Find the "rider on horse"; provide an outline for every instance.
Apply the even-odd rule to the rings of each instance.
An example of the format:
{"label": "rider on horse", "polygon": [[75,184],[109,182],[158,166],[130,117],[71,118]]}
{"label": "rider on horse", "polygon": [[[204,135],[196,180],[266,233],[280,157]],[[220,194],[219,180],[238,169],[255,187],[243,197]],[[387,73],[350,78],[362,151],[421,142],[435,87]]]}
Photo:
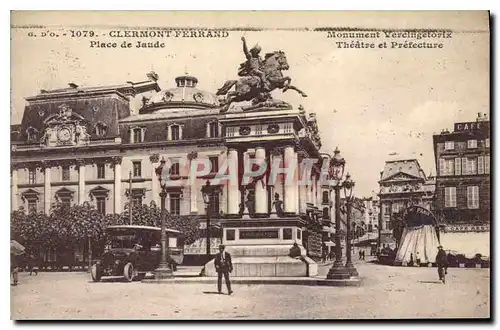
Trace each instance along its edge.
{"label": "rider on horse", "polygon": [[247,61],[240,66],[240,70],[238,72],[238,76],[244,76],[248,75],[258,77],[264,89],[269,90],[270,88],[270,84],[265,75],[265,72],[261,70],[262,64],[263,62],[259,54],[261,50],[260,46],[256,45],[249,51],[247,47],[245,38],[243,36],[241,39],[243,42],[243,50],[247,59]]}

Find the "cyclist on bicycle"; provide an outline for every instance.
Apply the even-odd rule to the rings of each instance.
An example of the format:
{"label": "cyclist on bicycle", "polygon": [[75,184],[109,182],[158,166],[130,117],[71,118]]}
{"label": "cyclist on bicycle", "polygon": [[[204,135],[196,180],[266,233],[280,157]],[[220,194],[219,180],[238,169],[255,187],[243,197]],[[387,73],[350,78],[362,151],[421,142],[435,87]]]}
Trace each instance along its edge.
{"label": "cyclist on bicycle", "polygon": [[442,245],[438,246],[438,252],[436,256],[436,264],[438,268],[438,272],[439,278],[444,284],[445,282],[445,276],[447,273],[448,264],[447,255],[442,246],[440,246]]}

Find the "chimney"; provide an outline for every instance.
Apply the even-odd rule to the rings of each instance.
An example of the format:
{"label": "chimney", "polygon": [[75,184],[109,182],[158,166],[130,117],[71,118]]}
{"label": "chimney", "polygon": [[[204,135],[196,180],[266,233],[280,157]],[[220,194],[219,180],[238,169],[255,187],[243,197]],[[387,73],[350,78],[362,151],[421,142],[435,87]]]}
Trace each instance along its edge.
{"label": "chimney", "polygon": [[380,180],[381,180],[383,175],[383,171],[380,171]]}
{"label": "chimney", "polygon": [[75,89],[78,88],[78,85],[74,83],[70,82],[72,83],[69,83],[69,85],[70,87]]}

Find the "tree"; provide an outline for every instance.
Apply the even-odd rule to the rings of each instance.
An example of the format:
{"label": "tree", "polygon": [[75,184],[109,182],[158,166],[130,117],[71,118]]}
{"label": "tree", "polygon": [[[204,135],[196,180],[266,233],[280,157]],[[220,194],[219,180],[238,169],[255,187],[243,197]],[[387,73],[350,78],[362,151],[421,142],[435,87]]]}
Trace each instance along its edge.
{"label": "tree", "polygon": [[[186,216],[172,215],[166,211],[166,227],[170,229],[174,229],[183,233],[184,239],[184,244],[188,245],[193,243],[200,238],[200,229],[199,231],[200,222],[199,218],[195,216]],[[132,206],[132,224],[135,225],[150,226],[161,227],[161,209],[157,207],[155,203],[152,202],[148,205],[144,204]],[[116,224],[125,225],[130,224],[129,204],[127,204],[124,212],[114,219]]]}

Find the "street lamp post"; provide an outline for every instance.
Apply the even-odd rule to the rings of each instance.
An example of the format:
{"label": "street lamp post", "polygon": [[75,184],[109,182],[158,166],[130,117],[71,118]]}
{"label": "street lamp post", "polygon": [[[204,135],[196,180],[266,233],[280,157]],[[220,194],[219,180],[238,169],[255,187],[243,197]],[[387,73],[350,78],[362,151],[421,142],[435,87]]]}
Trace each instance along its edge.
{"label": "street lamp post", "polygon": [[347,212],[346,229],[347,233],[346,238],[346,266],[345,266],[347,270],[351,276],[358,276],[358,273],[352,262],[351,253],[351,242],[352,238],[351,227],[351,219],[352,207],[353,199],[352,194],[355,183],[351,178],[350,174],[347,172],[346,179],[343,184],[344,192],[347,204]]}
{"label": "street lamp post", "polygon": [[166,210],[165,206],[167,194],[166,189],[166,185],[163,174],[164,168],[166,162],[164,158],[162,158],[159,166],[155,170],[157,176],[160,183],[161,190],[160,194],[161,202],[161,259],[158,268],[154,271],[155,275],[155,279],[171,278],[173,275],[172,271],[167,262],[168,249],[166,229]]}
{"label": "street lamp post", "polygon": [[350,274],[344,266],[342,260],[341,237],[340,201],[340,195],[341,181],[343,176],[345,165],[345,161],[343,157],[341,157],[339,149],[337,147],[334,152],[334,157],[330,160],[329,175],[331,179],[335,180],[335,184],[333,188],[335,192],[335,249],[336,259],[329,271],[327,275],[327,279],[346,279],[350,277]]}
{"label": "street lamp post", "polygon": [[210,182],[207,179],[205,186],[202,187],[202,193],[205,206],[207,220],[206,237],[206,254],[210,259],[211,253],[210,239],[211,237],[210,233],[211,221],[211,197],[212,189],[214,189],[210,186]]}

